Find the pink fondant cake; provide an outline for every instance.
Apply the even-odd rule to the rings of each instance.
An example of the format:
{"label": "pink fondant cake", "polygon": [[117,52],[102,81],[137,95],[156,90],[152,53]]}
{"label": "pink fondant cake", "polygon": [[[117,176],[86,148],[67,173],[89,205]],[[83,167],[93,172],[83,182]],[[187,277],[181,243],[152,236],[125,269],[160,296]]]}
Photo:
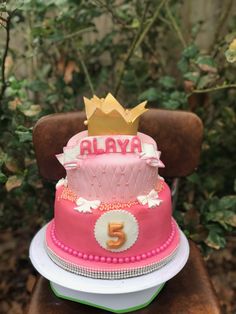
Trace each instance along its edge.
{"label": "pink fondant cake", "polygon": [[66,169],[66,178],[59,181],[56,187],[55,206],[55,217],[48,225],[46,235],[46,249],[51,259],[57,264],[63,268],[74,273],[94,278],[111,279],[119,279],[142,275],[158,269],[167,263],[174,257],[179,245],[179,229],[172,216],[171,194],[168,186],[158,174],[158,168],[164,166],[160,159],[160,153],[154,140],[150,137],[141,133],[119,135],[119,131],[106,135],[90,135],[85,131],[77,134],[70,139],[63,151],[57,158]]}

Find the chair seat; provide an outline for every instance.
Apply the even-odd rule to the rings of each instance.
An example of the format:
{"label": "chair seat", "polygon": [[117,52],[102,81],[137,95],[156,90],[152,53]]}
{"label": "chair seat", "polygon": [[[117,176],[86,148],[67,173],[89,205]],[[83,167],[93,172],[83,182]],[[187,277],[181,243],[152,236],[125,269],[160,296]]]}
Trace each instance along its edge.
{"label": "chair seat", "polygon": [[[190,241],[190,257],[184,269],[175,277],[168,282],[166,284],[158,296],[152,302],[149,306],[140,310],[131,313],[148,314],[152,314],[156,313],[163,314],[220,314],[220,308],[205,267],[204,262],[196,245]],[[90,314],[109,313],[106,311],[59,298],[54,295],[50,288],[49,283],[45,278],[40,277],[34,289],[30,304],[28,310],[28,314],[71,314],[90,313]]]}

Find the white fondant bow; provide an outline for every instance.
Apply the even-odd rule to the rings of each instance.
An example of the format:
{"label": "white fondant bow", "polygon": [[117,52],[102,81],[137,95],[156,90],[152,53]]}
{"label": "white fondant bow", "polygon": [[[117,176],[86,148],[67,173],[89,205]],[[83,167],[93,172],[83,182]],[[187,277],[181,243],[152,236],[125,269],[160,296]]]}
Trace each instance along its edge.
{"label": "white fondant bow", "polygon": [[151,190],[151,192],[147,195],[142,195],[137,197],[139,203],[143,205],[149,204],[148,205],[148,207],[151,208],[158,206],[163,202],[161,201],[163,200],[159,199],[157,191],[153,190]]}
{"label": "white fondant bow", "polygon": [[83,160],[85,156],[81,156],[80,153],[80,147],[77,145],[69,147],[64,147],[63,152],[62,154],[55,155],[60,163],[64,166],[66,170],[75,169],[79,168],[81,166],[82,160]]}
{"label": "white fondant bow", "polygon": [[158,175],[158,179],[162,180],[160,181],[165,181],[165,180],[162,176]]}
{"label": "white fondant bow", "polygon": [[81,197],[79,197],[76,201],[76,205],[79,205],[73,209],[75,209],[77,211],[85,213],[91,213],[92,211],[92,209],[96,209],[100,206],[101,202],[100,200],[96,200],[90,201],[85,199]]}
{"label": "white fondant bow", "polygon": [[67,178],[62,178],[57,182],[56,186],[56,190],[57,189],[62,186],[68,187],[67,186]]}
{"label": "white fondant bow", "polygon": [[76,169],[80,168],[81,164],[81,161],[79,160],[72,160],[72,161],[65,163],[64,164],[64,168],[67,170]]}
{"label": "white fondant bow", "polygon": [[150,165],[151,166],[156,167],[163,168],[165,167],[163,163],[160,159],[155,157],[150,157],[152,158],[148,158],[146,159],[146,163]]}
{"label": "white fondant bow", "polygon": [[164,167],[165,167],[163,163],[160,159],[161,152],[155,149],[153,145],[152,144],[144,143],[143,146],[142,151],[140,154],[140,158],[146,160],[146,163],[150,165],[150,166],[163,168]]}

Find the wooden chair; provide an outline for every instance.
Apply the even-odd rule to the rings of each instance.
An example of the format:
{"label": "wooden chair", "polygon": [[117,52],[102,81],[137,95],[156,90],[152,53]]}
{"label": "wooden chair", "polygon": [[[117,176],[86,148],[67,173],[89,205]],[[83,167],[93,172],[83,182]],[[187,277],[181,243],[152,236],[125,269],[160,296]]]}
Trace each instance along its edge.
{"label": "wooden chair", "polygon": [[[198,164],[200,153],[203,129],[201,120],[196,115],[186,112],[151,109],[142,116],[140,123],[140,131],[149,135],[155,139],[159,148],[162,152],[162,160],[166,167],[160,171],[161,175],[167,178],[185,177],[193,172],[196,168]],[[184,269],[175,277],[168,282],[158,296],[148,307],[133,313],[139,313],[152,314],[157,313],[164,314],[216,314],[220,313],[219,305],[206,270],[203,260],[197,247],[194,243],[190,241],[190,257]],[[57,180],[65,175],[64,169],[55,158],[55,154],[60,153],[70,137],[79,132],[85,129],[83,122],[85,119],[85,114],[81,112],[71,113],[55,114],[44,117],[39,120],[34,128],[33,139],[40,174],[47,180]],[[52,292],[46,279],[40,277],[33,292],[32,298],[28,308],[28,314],[41,314],[106,313],[106,311],[77,303],[57,298]]]}

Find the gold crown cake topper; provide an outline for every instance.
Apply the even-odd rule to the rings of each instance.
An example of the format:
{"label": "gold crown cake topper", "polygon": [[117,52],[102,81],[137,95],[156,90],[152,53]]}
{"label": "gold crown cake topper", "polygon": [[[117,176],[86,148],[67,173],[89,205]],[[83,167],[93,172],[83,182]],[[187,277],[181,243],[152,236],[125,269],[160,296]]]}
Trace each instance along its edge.
{"label": "gold crown cake topper", "polygon": [[146,101],[141,103],[132,109],[129,110],[124,108],[109,92],[105,98],[99,98],[95,95],[90,99],[84,98],[85,108],[87,119],[84,123],[88,126],[88,136],[101,135],[113,135],[117,134],[124,135],[135,135],[137,134],[139,119],[141,114],[148,110],[145,106],[147,102]]}

